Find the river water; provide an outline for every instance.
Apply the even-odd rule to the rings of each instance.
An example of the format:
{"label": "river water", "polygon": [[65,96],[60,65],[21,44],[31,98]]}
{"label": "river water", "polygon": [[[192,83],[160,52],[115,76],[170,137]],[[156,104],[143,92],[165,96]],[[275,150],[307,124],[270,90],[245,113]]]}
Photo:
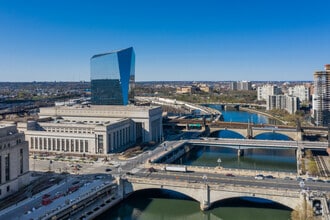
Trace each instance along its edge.
{"label": "river water", "polygon": [[[251,220],[263,220],[267,219],[274,220],[285,220],[290,219],[290,210],[272,202],[263,200],[258,201],[247,198],[237,198],[221,201],[217,203],[208,211],[202,212],[199,207],[199,203],[188,198],[183,195],[173,192],[167,192],[164,190],[148,190],[135,193],[124,201],[107,211],[96,219],[103,220],[107,219],[112,220],[154,220],[198,220],[203,219],[214,220],[218,219],[227,220],[238,220],[242,219]],[[178,163],[213,167],[218,165],[217,159],[221,157],[221,167],[230,168],[273,170],[295,172],[296,166],[294,151],[287,153],[280,150],[246,150],[244,156],[239,158],[235,150],[228,148],[206,147],[197,147],[176,162]],[[224,120],[235,122],[250,122],[260,124],[271,123],[265,116],[246,112],[234,111],[223,111]],[[231,138],[242,138],[237,133],[225,131],[213,134],[214,137]],[[259,139],[271,139],[286,140],[286,136],[280,136],[269,133],[256,138]],[[220,106],[213,107],[219,109]]]}

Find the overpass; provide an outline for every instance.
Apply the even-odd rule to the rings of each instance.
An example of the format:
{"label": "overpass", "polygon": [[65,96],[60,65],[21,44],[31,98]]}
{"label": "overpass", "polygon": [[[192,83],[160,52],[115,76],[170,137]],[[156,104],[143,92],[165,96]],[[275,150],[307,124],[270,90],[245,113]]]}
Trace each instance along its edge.
{"label": "overpass", "polygon": [[221,180],[214,178],[208,178],[202,175],[199,179],[202,181],[192,180],[183,175],[178,177],[176,173],[171,175],[177,177],[173,179],[155,177],[157,178],[147,177],[130,177],[126,179],[121,179],[119,186],[123,197],[125,197],[139,190],[154,189],[165,189],[181,193],[200,203],[201,210],[206,210],[210,208],[218,201],[231,198],[240,197],[253,197],[265,199],[273,201],[293,209],[297,208],[302,202],[302,193],[296,183],[294,187],[288,185],[275,183],[270,181],[262,181],[261,184],[255,184],[255,181],[240,181],[222,182]]}

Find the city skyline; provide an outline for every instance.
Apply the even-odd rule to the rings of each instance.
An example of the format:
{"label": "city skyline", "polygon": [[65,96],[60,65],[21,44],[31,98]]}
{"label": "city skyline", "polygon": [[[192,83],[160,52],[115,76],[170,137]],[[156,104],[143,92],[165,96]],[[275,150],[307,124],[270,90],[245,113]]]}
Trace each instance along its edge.
{"label": "city skyline", "polygon": [[0,3],[0,21],[2,32],[0,39],[0,70],[3,81],[23,82],[40,81],[90,81],[89,59],[92,55],[134,46],[136,54],[136,81],[226,81],[230,80],[269,81],[313,81],[313,72],[323,70],[324,64],[330,62],[327,52],[330,48],[330,19],[326,14],[330,2],[323,0],[313,2],[305,1],[285,1],[267,2],[256,0],[247,2],[239,1],[174,1],[141,1],[137,2],[125,1],[104,1],[100,0],[91,2],[69,1],[46,2],[35,0],[27,4],[19,0]]}

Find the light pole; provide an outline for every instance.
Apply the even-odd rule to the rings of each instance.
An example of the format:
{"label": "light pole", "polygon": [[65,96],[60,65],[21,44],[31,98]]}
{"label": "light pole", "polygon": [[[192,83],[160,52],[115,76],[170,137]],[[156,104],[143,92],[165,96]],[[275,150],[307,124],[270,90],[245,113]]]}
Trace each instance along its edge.
{"label": "light pole", "polygon": [[118,169],[119,177],[121,176],[122,169],[120,165]]}
{"label": "light pole", "polygon": [[220,163],[222,162],[220,157],[217,159],[218,167],[220,170]]}
{"label": "light pole", "polygon": [[207,182],[207,175],[205,173],[202,178],[204,182],[205,186]]}

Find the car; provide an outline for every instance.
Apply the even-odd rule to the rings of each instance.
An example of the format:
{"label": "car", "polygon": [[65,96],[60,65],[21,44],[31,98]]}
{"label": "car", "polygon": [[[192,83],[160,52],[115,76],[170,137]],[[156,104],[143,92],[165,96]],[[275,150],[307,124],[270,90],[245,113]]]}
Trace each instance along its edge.
{"label": "car", "polygon": [[130,172],[126,172],[126,175],[134,175],[134,174]]}
{"label": "car", "polygon": [[271,175],[267,175],[263,177],[266,179],[275,179],[275,177]]}
{"label": "car", "polygon": [[152,167],[151,167],[147,170],[150,172],[156,172],[156,169]]}
{"label": "car", "polygon": [[257,180],[263,180],[264,179],[264,175],[260,174],[257,174],[254,178]]}
{"label": "car", "polygon": [[108,168],[106,168],[105,171],[108,172],[112,171],[112,169]]}
{"label": "car", "polygon": [[296,181],[301,182],[299,181],[303,181],[305,180],[301,177],[297,177],[296,180]]}
{"label": "car", "polygon": [[234,177],[236,176],[231,173],[227,173],[226,176],[229,177]]}
{"label": "car", "polygon": [[285,179],[283,180],[291,180],[293,179],[287,176],[283,178]]}

